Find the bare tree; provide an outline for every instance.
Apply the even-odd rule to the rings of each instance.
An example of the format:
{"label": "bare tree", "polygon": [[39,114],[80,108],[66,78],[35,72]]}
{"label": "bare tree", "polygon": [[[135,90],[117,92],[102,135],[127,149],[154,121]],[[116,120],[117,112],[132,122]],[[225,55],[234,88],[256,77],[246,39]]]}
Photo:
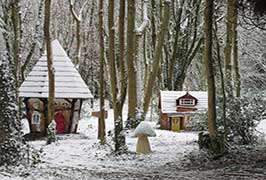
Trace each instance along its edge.
{"label": "bare tree", "polygon": [[78,14],[76,12],[74,8],[75,0],[69,0],[70,10],[73,17],[76,23],[76,52],[74,64],[77,65],[78,65],[80,61],[81,51],[81,26],[82,18],[82,14],[86,5],[88,2],[89,1],[85,1],[80,10]]}
{"label": "bare tree", "polygon": [[232,97],[233,95],[232,76],[232,56],[232,52],[233,28],[234,9],[234,0],[228,0],[227,3],[227,18],[226,33],[227,37],[226,38],[225,57],[225,65],[226,83],[226,88],[227,96]]}
{"label": "bare tree", "polygon": [[211,137],[215,137],[217,135],[216,120],[216,112],[215,91],[215,84],[213,68],[212,49],[212,26],[213,6],[213,0],[206,0],[204,19],[205,25],[205,60],[206,72],[208,87],[208,129]]}
{"label": "bare tree", "polygon": [[137,95],[136,74],[136,44],[135,39],[136,41],[135,28],[135,0],[130,0],[132,1],[128,1],[127,8],[127,47],[126,56],[127,60],[128,80],[128,100],[129,98],[128,107],[128,118],[127,122],[132,124],[133,120],[134,122],[136,110],[137,104]]}
{"label": "bare tree", "polygon": [[104,103],[104,36],[103,17],[103,0],[99,0],[98,21],[99,19],[99,38],[100,56],[99,61],[100,59],[100,76],[99,74],[100,80],[99,79],[100,87],[100,114],[98,124],[98,139],[100,139],[101,143],[104,144],[105,140],[105,119],[104,114],[105,110]]}
{"label": "bare tree", "polygon": [[49,84],[48,106],[48,122],[46,122],[46,128],[48,124],[49,123],[53,120],[54,116],[54,106],[55,88],[54,75],[53,58],[51,43],[50,30],[50,18],[51,4],[51,0],[45,0],[45,4],[44,29],[44,33],[46,45],[47,59],[48,78]]}
{"label": "bare tree", "polygon": [[235,75],[235,81],[236,93],[236,97],[240,97],[241,91],[241,80],[239,71],[238,54],[238,33],[237,29],[238,23],[238,12],[237,7],[236,0],[234,2],[234,12],[232,20],[233,20],[232,28],[232,32],[233,52],[234,71]]}
{"label": "bare tree", "polygon": [[[123,132],[123,127],[122,110],[126,95],[126,75],[124,61],[124,30],[125,8],[125,2],[120,0],[119,21],[119,49],[120,53],[119,54],[118,62],[116,62],[115,53],[116,50],[115,45],[115,39],[114,16],[114,0],[109,0],[108,13],[108,20],[109,42],[109,60],[108,64],[111,84],[111,90],[112,98],[114,113],[114,122],[115,126],[114,131],[115,135],[114,139],[115,143],[115,153],[123,153],[126,149],[125,138]],[[120,76],[120,84],[118,81],[118,76]],[[120,64],[117,70],[116,64]]]}
{"label": "bare tree", "polygon": [[159,67],[162,51],[163,45],[165,41],[165,34],[167,33],[169,21],[170,19],[170,3],[167,1],[165,1],[164,12],[162,17],[162,21],[159,34],[158,35],[158,40],[156,46],[156,48],[154,54],[154,58],[152,70],[152,74],[151,74],[147,83],[148,83],[145,89],[144,96],[144,101],[143,105],[144,109],[144,113],[146,113],[148,110],[150,102],[152,95],[153,89],[157,75]]}

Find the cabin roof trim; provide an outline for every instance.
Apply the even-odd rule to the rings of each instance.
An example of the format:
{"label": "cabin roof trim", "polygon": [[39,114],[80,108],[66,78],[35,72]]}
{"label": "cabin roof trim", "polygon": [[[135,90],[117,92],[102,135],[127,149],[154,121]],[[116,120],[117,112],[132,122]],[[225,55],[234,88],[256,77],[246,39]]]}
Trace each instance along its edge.
{"label": "cabin roof trim", "polygon": [[[183,96],[187,94],[187,91],[160,91],[161,110],[162,113],[168,114],[172,114],[181,113],[176,111],[176,100]],[[198,100],[197,104],[193,107],[197,108],[197,111],[203,111],[207,110],[208,104],[208,96],[206,91],[189,91],[188,93],[192,96]]]}

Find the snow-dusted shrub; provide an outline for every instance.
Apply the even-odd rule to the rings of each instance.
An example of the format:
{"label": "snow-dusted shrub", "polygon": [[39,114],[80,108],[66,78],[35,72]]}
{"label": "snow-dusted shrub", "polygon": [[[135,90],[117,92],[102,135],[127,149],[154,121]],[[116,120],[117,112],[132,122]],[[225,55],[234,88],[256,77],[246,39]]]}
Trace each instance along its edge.
{"label": "snow-dusted shrub", "polygon": [[186,128],[191,130],[194,131],[207,131],[208,126],[207,119],[208,121],[208,117],[207,112],[205,113],[197,113],[192,115],[190,119],[186,125]]}
{"label": "snow-dusted shrub", "polygon": [[[257,141],[257,137],[255,131],[257,130],[255,129],[259,122],[262,120],[266,113],[265,106],[266,108],[266,96],[262,93],[260,93],[256,92],[258,93],[246,94],[244,95],[239,98],[234,98],[227,102],[227,119],[228,129],[228,140],[240,144],[248,144],[253,143]],[[221,118],[218,119],[219,124],[221,124]]]}
{"label": "snow-dusted shrub", "polygon": [[[5,43],[0,43],[0,91],[0,150],[0,166],[11,165],[16,165],[22,161],[24,146],[22,142],[21,124],[19,119],[18,103],[16,93],[16,80],[14,74],[15,64],[10,61],[2,46]],[[0,42],[4,42],[2,37],[0,32]]]}
{"label": "snow-dusted shrub", "polygon": [[[261,138],[262,134],[260,134],[260,138],[258,138],[258,133],[256,133],[256,127],[260,121],[264,118],[265,120],[266,110],[266,96],[264,93],[256,92],[250,92],[245,94],[244,94],[239,98],[232,98],[226,102],[226,120],[228,128],[228,133],[227,140],[235,144],[251,144],[257,142]],[[208,129],[208,118],[207,113],[199,113],[192,115],[191,119],[187,125],[187,128],[197,131],[204,131]],[[224,120],[222,114],[223,113],[222,106],[222,102],[220,96],[217,99],[217,128],[220,133],[224,133],[226,128],[225,129]]]}

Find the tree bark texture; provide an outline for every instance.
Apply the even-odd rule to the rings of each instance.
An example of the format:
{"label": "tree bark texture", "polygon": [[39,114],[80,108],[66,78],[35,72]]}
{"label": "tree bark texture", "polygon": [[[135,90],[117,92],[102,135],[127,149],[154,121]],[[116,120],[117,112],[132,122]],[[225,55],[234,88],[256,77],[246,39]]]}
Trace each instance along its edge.
{"label": "tree bark texture", "polygon": [[51,45],[50,28],[50,16],[51,4],[51,0],[45,0],[45,8],[44,27],[44,33],[46,45],[47,59],[48,78],[49,82],[49,87],[48,106],[48,122],[46,122],[46,127],[54,118],[54,105],[55,87],[54,75],[53,58],[52,49]]}
{"label": "tree bark texture", "polygon": [[[114,16],[114,0],[109,0],[108,13],[108,20],[109,42],[109,71],[111,82],[111,90],[112,98],[114,113],[115,135],[114,139],[115,143],[115,152],[118,153],[122,153],[125,149],[125,138],[123,134],[122,135],[123,125],[122,114],[123,104],[125,99],[126,93],[126,79],[124,63],[123,55],[124,43],[124,29],[125,7],[125,3],[121,2],[120,6],[119,19],[119,44],[120,52],[118,62],[119,60],[119,70],[118,70],[121,80],[120,78],[120,83],[118,83],[117,78],[117,73],[115,57],[115,39]],[[116,92],[120,89],[120,93]]]}
{"label": "tree bark texture", "polygon": [[71,13],[76,23],[76,50],[74,64],[77,65],[80,63],[81,49],[81,28],[82,16],[82,12],[87,2],[86,0],[82,7],[79,14],[77,14],[74,8],[74,2],[73,0],[69,0],[70,8]]}
{"label": "tree bark texture", "polygon": [[117,98],[120,99],[115,102],[117,103],[116,108],[117,108],[115,118],[115,137],[116,141],[115,146],[115,151],[119,153],[120,153],[124,152],[126,148],[126,144],[125,137],[122,133],[123,129],[123,117],[122,113],[123,111],[123,107],[125,100],[127,92],[127,77],[125,65],[124,51],[125,45],[125,39],[124,35],[125,27],[125,4],[126,4],[124,0],[120,0],[119,17],[119,33],[118,31],[119,37],[119,69],[118,71],[120,79],[120,83],[118,83],[119,88],[120,92]]}
{"label": "tree bark texture", "polygon": [[237,27],[238,25],[238,12],[237,8],[236,1],[234,1],[234,7],[233,24],[232,26],[233,32],[233,50],[234,70],[235,76],[236,97],[240,97],[241,93],[241,79],[239,71],[238,54],[238,39],[237,41],[238,35]]}
{"label": "tree bark texture", "polygon": [[104,114],[105,110],[104,103],[104,81],[104,43],[104,36],[103,17],[103,0],[99,0],[98,21],[99,20],[99,34],[100,58],[99,56],[100,64],[100,72],[99,76],[100,80],[99,79],[100,85],[100,116],[98,122],[98,140],[99,138],[102,144],[105,142],[105,121]]}
{"label": "tree bark texture", "polygon": [[217,60],[219,68],[220,74],[221,83],[222,99],[222,117],[224,128],[225,133],[225,137],[228,133],[228,124],[226,116],[226,93],[225,86],[224,75],[222,65],[222,60],[220,50],[220,44],[219,39],[217,35],[218,27],[217,22],[215,22],[214,27],[215,25],[214,31],[215,29],[214,38],[215,36],[216,46]]}
{"label": "tree bark texture", "polygon": [[212,50],[212,40],[213,42],[212,35],[212,28],[213,4],[213,0],[205,0],[206,5],[205,3],[204,17],[205,37],[205,60],[206,72],[208,88],[208,130],[211,137],[215,137],[217,133],[216,122],[216,111],[215,90],[215,83],[213,67]]}
{"label": "tree bark texture", "polygon": [[14,37],[13,44],[13,52],[12,56],[16,65],[15,68],[15,76],[17,80],[16,85],[16,87],[18,87],[20,83],[21,79],[20,77],[21,63],[20,57],[21,49],[21,25],[20,14],[19,16],[20,10],[19,1],[14,1],[11,6],[11,15],[13,30]]}
{"label": "tree bark texture", "polygon": [[128,101],[129,99],[128,106],[128,120],[127,120],[129,124],[135,124],[131,121],[135,121],[136,108],[137,104],[137,95],[136,74],[136,51],[135,53],[136,45],[136,35],[134,31],[135,27],[135,0],[129,0],[127,4],[127,51],[126,56],[127,60],[128,78]]}
{"label": "tree bark texture", "polygon": [[233,96],[232,77],[232,66],[231,62],[232,50],[233,28],[232,30],[233,25],[234,7],[234,0],[227,0],[227,22],[226,31],[227,35],[226,39],[225,56],[225,65],[226,83],[226,88],[227,96],[231,97]]}

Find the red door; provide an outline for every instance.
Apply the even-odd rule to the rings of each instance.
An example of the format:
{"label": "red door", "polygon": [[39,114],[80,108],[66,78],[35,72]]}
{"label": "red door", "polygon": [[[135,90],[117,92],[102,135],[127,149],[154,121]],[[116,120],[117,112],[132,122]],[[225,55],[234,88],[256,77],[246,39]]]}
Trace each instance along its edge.
{"label": "red door", "polygon": [[55,116],[54,117],[56,124],[56,132],[59,133],[64,133],[66,128],[66,127],[63,114],[61,113],[63,112],[57,112]]}

